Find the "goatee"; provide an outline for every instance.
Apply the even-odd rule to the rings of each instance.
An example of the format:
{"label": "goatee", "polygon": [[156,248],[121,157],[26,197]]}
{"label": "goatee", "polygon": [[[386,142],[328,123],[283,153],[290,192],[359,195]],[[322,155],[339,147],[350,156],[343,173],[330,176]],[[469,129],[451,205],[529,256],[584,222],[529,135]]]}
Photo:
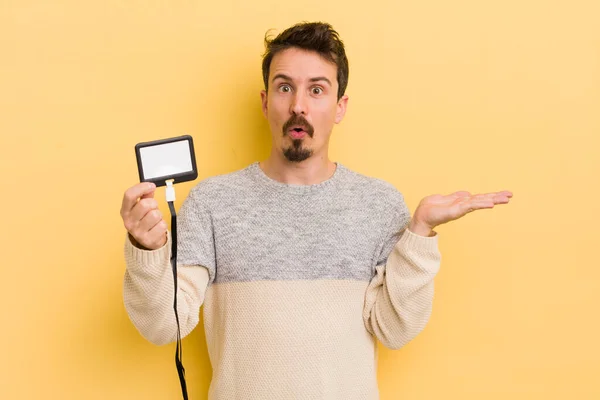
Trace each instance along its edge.
{"label": "goatee", "polygon": [[[303,139],[292,139],[292,146],[285,148],[283,153],[287,160],[293,162],[301,162],[312,156],[313,152],[311,149],[307,149],[303,147]],[[314,132],[313,126],[305,119],[303,115],[294,114],[284,125],[282,129],[283,136],[287,136],[291,127],[298,126],[302,128],[310,138],[313,138]]]}
{"label": "goatee", "polygon": [[292,146],[288,147],[289,148],[284,149],[284,155],[288,161],[295,162],[301,162],[307,159],[312,156],[313,152],[311,149],[307,149],[302,147],[303,141],[302,139],[296,139],[292,141]]}

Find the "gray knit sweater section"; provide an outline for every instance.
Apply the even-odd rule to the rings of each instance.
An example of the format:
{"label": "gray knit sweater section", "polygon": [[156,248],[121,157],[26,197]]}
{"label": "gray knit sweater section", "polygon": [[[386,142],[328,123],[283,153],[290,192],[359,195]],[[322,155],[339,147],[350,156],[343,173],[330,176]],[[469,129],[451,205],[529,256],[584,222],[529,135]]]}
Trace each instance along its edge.
{"label": "gray knit sweater section", "polygon": [[298,185],[281,183],[268,177],[256,162],[238,171],[205,179],[193,187],[178,212],[178,263],[182,265],[199,265],[207,268],[210,276],[209,284],[266,280],[301,280],[344,279],[368,281],[374,276],[376,265],[384,263],[410,218],[410,214],[401,193],[390,183],[354,172],[339,163],[332,177],[322,183],[311,185]]}

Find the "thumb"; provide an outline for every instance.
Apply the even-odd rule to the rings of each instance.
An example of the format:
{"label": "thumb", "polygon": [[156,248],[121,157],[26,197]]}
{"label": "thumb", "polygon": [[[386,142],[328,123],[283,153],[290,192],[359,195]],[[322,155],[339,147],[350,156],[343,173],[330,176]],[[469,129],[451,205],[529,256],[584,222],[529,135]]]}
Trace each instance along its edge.
{"label": "thumb", "polygon": [[153,183],[151,183],[153,187],[147,192],[143,194],[140,198],[141,199],[150,198],[154,198],[154,194],[156,190],[156,185]]}

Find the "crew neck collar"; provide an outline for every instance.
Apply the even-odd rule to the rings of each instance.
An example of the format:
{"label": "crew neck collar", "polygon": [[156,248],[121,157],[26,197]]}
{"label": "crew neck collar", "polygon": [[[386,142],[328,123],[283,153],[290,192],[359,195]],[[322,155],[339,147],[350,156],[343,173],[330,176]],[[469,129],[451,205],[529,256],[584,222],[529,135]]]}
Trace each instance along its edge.
{"label": "crew neck collar", "polygon": [[337,162],[333,162],[336,164],[336,168],[332,176],[322,182],[314,184],[293,184],[280,182],[268,176],[261,168],[258,161],[256,161],[249,166],[250,172],[261,182],[270,188],[292,192],[299,193],[304,193],[322,190],[333,185],[340,180],[340,176],[343,174],[344,166]]}

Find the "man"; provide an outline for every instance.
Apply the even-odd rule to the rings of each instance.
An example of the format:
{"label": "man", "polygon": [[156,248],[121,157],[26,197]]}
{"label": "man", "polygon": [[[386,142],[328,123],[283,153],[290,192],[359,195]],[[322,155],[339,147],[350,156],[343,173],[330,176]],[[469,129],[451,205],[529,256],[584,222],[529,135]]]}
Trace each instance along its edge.
{"label": "man", "polygon": [[[411,218],[403,197],[391,184],[353,172],[328,158],[328,145],[333,126],[343,120],[347,104],[348,63],[341,40],[328,23],[305,23],[291,27],[271,41],[267,40],[263,65],[264,89],[261,93],[263,113],[268,120],[272,136],[272,149],[269,158],[232,173],[209,178],[196,185],[181,206],[178,225],[178,311],[183,337],[198,324],[200,307],[204,304],[204,323],[213,376],[208,397],[214,400],[251,399],[322,399],[359,400],[379,398],[376,377],[377,339],[389,348],[398,349],[410,341],[425,327],[431,313],[434,279],[440,264],[435,227],[478,209],[509,202],[510,192],[471,195],[466,192],[429,196],[422,200]],[[141,182],[125,192],[121,213],[128,233],[125,250],[127,267],[124,280],[124,299],[127,312],[140,334],[155,344],[166,344],[176,339],[176,323],[173,311],[173,277],[169,262],[170,234],[153,198],[155,186]]]}

